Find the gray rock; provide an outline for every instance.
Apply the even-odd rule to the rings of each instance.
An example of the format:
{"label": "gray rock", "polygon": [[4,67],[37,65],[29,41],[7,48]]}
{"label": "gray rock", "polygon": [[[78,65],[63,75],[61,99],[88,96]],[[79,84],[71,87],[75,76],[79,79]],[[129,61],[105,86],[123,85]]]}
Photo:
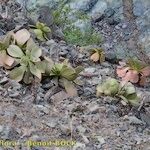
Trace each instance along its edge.
{"label": "gray rock", "polygon": [[56,127],[57,123],[58,124],[59,119],[55,117],[51,117],[50,116],[49,121],[45,122],[42,122],[45,124],[49,127],[53,128]]}
{"label": "gray rock", "polygon": [[13,140],[17,138],[18,138],[18,134],[15,129],[10,126],[3,126],[3,130],[0,134],[1,139],[8,140]]}
{"label": "gray rock", "polygon": [[9,96],[12,98],[18,98],[20,94],[18,91],[11,91],[11,93],[9,93]]}
{"label": "gray rock", "polygon": [[141,120],[134,116],[128,116],[127,119],[129,120],[130,124],[141,125],[145,123],[141,121]]}
{"label": "gray rock", "polygon": [[43,23],[44,23],[50,27],[53,25],[53,17],[50,9],[49,6],[44,6],[40,7],[38,20]]}
{"label": "gray rock", "polygon": [[36,105],[35,108],[42,112],[44,112],[46,114],[50,113],[49,112],[49,108],[42,105]]}
{"label": "gray rock", "polygon": [[96,70],[96,68],[90,67],[89,68],[85,68],[84,71],[85,72],[91,74],[95,72]]}
{"label": "gray rock", "polygon": [[108,18],[112,17],[115,13],[114,9],[110,8],[109,8],[105,10],[104,13],[105,17],[109,17]]}
{"label": "gray rock", "polygon": [[3,77],[0,81],[0,84],[4,84],[8,82],[8,78],[7,77]]}

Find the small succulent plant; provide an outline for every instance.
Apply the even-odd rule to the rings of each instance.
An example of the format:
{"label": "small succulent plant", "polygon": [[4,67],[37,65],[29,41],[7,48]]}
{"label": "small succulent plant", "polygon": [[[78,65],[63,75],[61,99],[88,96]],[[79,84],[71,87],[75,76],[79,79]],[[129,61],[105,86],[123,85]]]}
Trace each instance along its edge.
{"label": "small succulent plant", "polygon": [[149,76],[150,78],[150,66],[147,65],[138,60],[133,59],[129,59],[127,63],[125,62],[120,62],[120,66],[118,66],[116,71],[119,78],[120,77],[121,77],[123,81],[128,81],[134,83],[138,83],[138,84],[143,86],[144,85],[146,84],[146,80]]}
{"label": "small succulent plant", "polygon": [[46,24],[39,22],[38,23],[37,21],[36,26],[30,26],[35,29],[33,29],[33,30],[38,40],[43,41],[49,40],[48,39],[47,34],[51,32],[51,30]]}
{"label": "small succulent plant", "polygon": [[128,103],[132,105],[137,106],[139,103],[139,99],[136,93],[135,87],[129,82],[124,82],[118,83],[120,82],[115,79],[112,78],[108,79],[104,83],[97,86],[97,97],[101,96],[102,95],[117,97],[121,98],[125,103]]}
{"label": "small succulent plant", "polygon": [[98,61],[101,63],[105,61],[105,56],[104,51],[100,48],[95,48],[91,49],[91,55],[90,59],[95,62],[99,62]]}
{"label": "small succulent plant", "polygon": [[[41,80],[41,74],[45,72],[42,61],[41,61],[40,57],[42,53],[41,49],[34,43],[34,42],[31,38],[27,41],[26,45],[24,49],[22,49],[18,46],[13,44],[8,47],[7,50],[8,54],[12,57],[15,58],[19,65],[12,70],[10,72],[10,77],[14,80],[18,81],[18,82],[22,80],[27,84],[29,84],[32,80],[34,75],[35,76],[40,80]],[[25,42],[21,43],[22,44]]]}
{"label": "small succulent plant", "polygon": [[13,37],[13,32],[9,32],[1,42],[0,40],[0,66],[2,66],[6,68],[11,68],[11,67],[13,64],[15,60],[15,59],[9,56],[7,52],[7,48],[9,47],[9,43],[10,44]]}
{"label": "small succulent plant", "polygon": [[83,69],[83,67],[79,66],[76,68],[75,69],[70,66],[69,65],[69,64],[65,62],[63,63],[54,64],[54,65],[51,69],[50,75],[51,77],[55,77],[59,78],[59,79],[65,88],[65,89],[70,96],[73,96],[77,95],[77,91],[75,87],[74,86],[73,82],[75,81],[79,74]]}

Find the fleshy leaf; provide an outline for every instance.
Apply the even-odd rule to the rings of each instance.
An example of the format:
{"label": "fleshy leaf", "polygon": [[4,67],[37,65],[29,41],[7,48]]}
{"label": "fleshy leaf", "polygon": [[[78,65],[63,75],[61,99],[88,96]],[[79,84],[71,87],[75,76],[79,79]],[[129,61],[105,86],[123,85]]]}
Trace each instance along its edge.
{"label": "fleshy leaf", "polygon": [[44,23],[38,22],[36,23],[36,27],[37,29],[41,29],[46,25]]}
{"label": "fleshy leaf", "polygon": [[23,45],[29,40],[30,36],[30,34],[28,30],[26,29],[22,29],[18,31],[15,33],[15,40],[16,40],[18,45]]}
{"label": "fleshy leaf", "polygon": [[8,55],[7,54],[4,62],[8,67],[9,65],[9,67],[13,65],[14,61],[15,61],[14,58],[13,58]]}
{"label": "fleshy leaf", "polygon": [[47,33],[50,32],[51,32],[51,30],[48,26],[44,26],[42,30]]}
{"label": "fleshy leaf", "polygon": [[150,66],[148,66],[146,67],[141,70],[141,72],[145,77],[150,76]]}
{"label": "fleshy leaf", "polygon": [[146,81],[146,76],[142,75],[140,78],[139,84],[142,86],[144,86],[145,85],[147,80]]}
{"label": "fleshy leaf", "polygon": [[78,74],[84,70],[85,69],[81,66],[79,66],[75,68],[76,75],[77,74]]}
{"label": "fleshy leaf", "polygon": [[54,63],[52,60],[52,59],[45,57],[44,56],[45,60],[42,61],[46,64],[45,69],[45,74],[50,75],[51,71],[53,67]]}
{"label": "fleshy leaf", "polygon": [[20,58],[24,56],[24,54],[22,50],[16,45],[10,45],[7,50],[8,54],[11,56],[16,58]]}
{"label": "fleshy leaf", "polygon": [[56,64],[52,67],[50,75],[53,76],[60,76],[63,65],[64,64]]}
{"label": "fleshy leaf", "polygon": [[41,73],[45,73],[46,68],[46,64],[47,65],[45,61],[38,61],[40,62],[36,62],[35,64],[38,70],[39,69],[41,72]]}
{"label": "fleshy leaf", "polygon": [[69,96],[74,97],[72,96],[77,96],[78,94],[77,95],[77,90],[73,84],[73,83],[65,79],[63,79],[63,82],[65,89]]}
{"label": "fleshy leaf", "polygon": [[33,79],[33,75],[31,73],[29,69],[27,69],[25,73],[23,78],[23,82],[26,84],[30,84],[31,83]]}
{"label": "fleshy leaf", "polygon": [[15,60],[13,59],[15,58],[13,58],[8,55],[7,54],[5,50],[1,51],[0,52],[0,66],[4,66],[4,68],[6,64],[8,67],[12,66]]}
{"label": "fleshy leaf", "polygon": [[35,64],[34,66],[34,64],[30,62],[29,64],[30,68],[30,71],[32,74],[40,79],[41,79],[41,72],[36,66]]}
{"label": "fleshy leaf", "polygon": [[10,33],[9,31],[3,41],[4,45],[8,48],[10,44],[12,37],[13,39],[14,33],[15,32],[10,31]]}
{"label": "fleshy leaf", "polygon": [[34,29],[34,32],[38,40],[39,39],[41,41],[45,41],[45,38],[44,38],[42,30],[38,29]]}
{"label": "fleshy leaf", "polygon": [[119,89],[119,83],[116,79],[110,78],[111,79],[107,79],[103,84],[97,86],[97,94],[98,96],[102,94],[110,96],[114,96],[118,93]]}
{"label": "fleshy leaf", "polygon": [[61,70],[61,76],[67,79],[68,80],[72,81],[76,79],[77,77],[77,75],[74,69],[65,65],[64,64]]}
{"label": "fleshy leaf", "polygon": [[116,72],[119,78],[120,77],[124,77],[129,69],[129,67],[125,67],[121,68],[117,67]]}
{"label": "fleshy leaf", "polygon": [[35,60],[41,56],[42,55],[42,51],[41,50],[31,38],[30,38],[28,42],[27,41],[27,45],[26,49],[30,51],[31,57]]}
{"label": "fleshy leaf", "polygon": [[25,72],[26,71],[26,67],[25,66],[22,66],[14,68],[11,72],[10,70],[10,74],[9,74],[11,79],[16,80],[18,82],[22,80]]}
{"label": "fleshy leaf", "polygon": [[135,87],[129,82],[124,86],[126,93],[126,95],[128,95],[136,93]]}
{"label": "fleshy leaf", "polygon": [[140,102],[139,101],[139,97],[138,99],[137,95],[131,95],[134,97],[131,99],[129,99],[129,103],[134,106],[139,106]]}
{"label": "fleshy leaf", "polygon": [[39,61],[39,58],[42,54],[42,50],[41,49],[37,47],[37,49],[33,49],[31,52],[31,58],[34,62]]}
{"label": "fleshy leaf", "polygon": [[139,80],[139,76],[138,72],[134,70],[131,70],[127,72],[125,76],[125,77],[122,78],[123,80],[132,82],[133,83],[137,83]]}

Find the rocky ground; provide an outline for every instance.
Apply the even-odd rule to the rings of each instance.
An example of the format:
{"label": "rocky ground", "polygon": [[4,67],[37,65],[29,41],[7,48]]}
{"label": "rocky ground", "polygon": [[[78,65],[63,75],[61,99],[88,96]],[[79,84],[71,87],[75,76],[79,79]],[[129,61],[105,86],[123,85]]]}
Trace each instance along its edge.
{"label": "rocky ground", "polygon": [[[141,107],[136,108],[129,106],[124,106],[114,98],[108,97],[96,98],[96,88],[97,84],[102,82],[109,77],[116,77],[115,71],[116,65],[111,61],[107,61],[101,64],[96,64],[91,62],[86,54],[79,53],[78,48],[72,45],[68,45],[64,41],[56,39],[52,39],[40,45],[47,55],[54,56],[56,51],[59,56],[69,58],[73,65],[82,64],[85,69],[81,74],[79,78],[82,82],[82,86],[77,86],[79,96],[71,98],[67,95],[63,89],[56,87],[55,83],[48,79],[44,79],[36,88],[32,85],[27,86],[21,83],[17,83],[8,78],[8,73],[2,67],[0,70],[0,140],[17,141],[19,146],[6,148],[2,147],[0,149],[9,150],[13,149],[17,150],[21,149],[26,150],[30,149],[35,150],[102,150],[150,150],[150,87],[136,87],[138,95],[141,97]],[[132,29],[125,20],[114,19],[115,12],[111,9],[104,12],[104,17],[93,23],[93,27],[104,37],[104,42],[102,45],[106,51],[112,51],[115,49],[119,52],[127,47],[127,42],[130,38],[130,33],[133,32]],[[16,30],[25,26],[26,28],[27,20],[24,16],[24,10],[21,5],[13,1],[7,2],[8,14],[5,13],[5,3],[1,4],[0,10],[2,15],[0,19],[0,35],[4,35],[8,31],[16,28]],[[38,146],[27,148],[23,143],[29,140],[37,141],[61,140],[71,140],[76,141],[76,145],[72,147],[63,146],[65,147],[44,147]]]}

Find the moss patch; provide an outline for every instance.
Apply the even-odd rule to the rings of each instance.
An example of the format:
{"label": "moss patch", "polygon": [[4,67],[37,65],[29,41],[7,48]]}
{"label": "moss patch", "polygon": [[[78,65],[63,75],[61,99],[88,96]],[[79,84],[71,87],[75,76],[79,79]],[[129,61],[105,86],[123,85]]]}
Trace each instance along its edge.
{"label": "moss patch", "polygon": [[81,46],[94,45],[92,44],[97,45],[101,43],[101,36],[92,29],[88,29],[83,32],[81,32],[81,30],[79,28],[75,27],[71,26],[73,27],[69,27],[64,30],[64,33],[66,42],[72,44]]}
{"label": "moss patch", "polygon": [[[73,12],[69,6],[65,6],[64,3],[61,3],[59,7],[56,7],[60,9],[58,9],[53,11],[54,22],[57,26],[61,27],[65,36],[65,39],[67,43],[77,45],[83,46],[92,45],[99,45],[101,43],[102,39],[100,34],[96,33],[97,32],[93,30],[95,29],[90,28],[86,29],[83,31],[78,27],[77,28],[74,24],[77,20],[81,20],[86,21],[89,19],[89,16],[85,14],[86,13],[80,11],[76,12]],[[70,20],[69,15],[69,13],[72,16]]]}

